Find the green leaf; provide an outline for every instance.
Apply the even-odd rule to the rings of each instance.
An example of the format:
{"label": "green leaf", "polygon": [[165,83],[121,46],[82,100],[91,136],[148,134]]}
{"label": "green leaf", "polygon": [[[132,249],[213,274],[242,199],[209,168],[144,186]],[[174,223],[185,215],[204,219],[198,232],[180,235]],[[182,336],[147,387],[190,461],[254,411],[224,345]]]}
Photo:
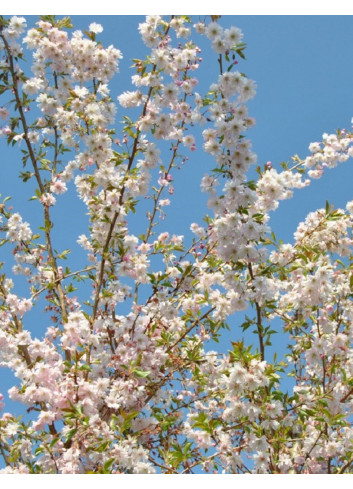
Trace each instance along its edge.
{"label": "green leaf", "polygon": [[133,372],[137,377],[144,378],[149,376],[151,372],[149,371],[145,371],[137,369],[134,369]]}
{"label": "green leaf", "polygon": [[68,433],[66,437],[66,443],[72,439],[73,437],[77,432],[78,431],[77,428],[72,428],[74,429],[71,429]]}
{"label": "green leaf", "polygon": [[50,446],[51,449],[59,440],[61,438],[58,436],[56,437],[52,440],[52,441],[49,446]]}
{"label": "green leaf", "polygon": [[58,259],[67,259],[67,255],[72,252],[71,251],[70,249],[69,249],[67,249],[63,251],[58,255],[57,256]]}
{"label": "green leaf", "polygon": [[103,468],[103,473],[105,474],[110,473],[110,470],[109,470],[113,464],[115,460],[115,458],[110,458],[104,463]]}

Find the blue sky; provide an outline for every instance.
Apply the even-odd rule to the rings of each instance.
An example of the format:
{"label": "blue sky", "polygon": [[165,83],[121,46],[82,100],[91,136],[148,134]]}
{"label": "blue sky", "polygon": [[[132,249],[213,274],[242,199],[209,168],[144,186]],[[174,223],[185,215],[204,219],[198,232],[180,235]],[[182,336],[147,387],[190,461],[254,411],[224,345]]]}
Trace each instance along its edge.
{"label": "blue sky", "polygon": [[[350,57],[353,45],[353,16],[246,16],[223,16],[220,22],[223,26],[235,25],[243,29],[247,61],[240,60],[237,68],[256,81],[258,88],[256,98],[249,103],[249,114],[257,119],[257,125],[246,134],[252,141],[260,166],[269,161],[278,169],[280,161],[288,161],[295,153],[304,158],[308,153],[308,144],[313,141],[319,141],[324,132],[333,132],[338,128],[350,128],[353,111],[353,66]],[[353,199],[352,182],[352,160],[328,172],[322,179],[315,181],[307,188],[296,192],[292,200],[281,202],[270,223],[278,238],[290,243],[298,223],[303,220],[309,211],[324,206],[326,200],[338,207],[344,207],[347,201]],[[175,173],[175,202],[171,207],[164,225],[177,234],[187,234],[191,222],[200,219],[208,211],[205,206],[206,196],[199,191],[199,182],[204,172],[213,167],[210,158],[196,151],[187,155],[191,158],[182,170]],[[111,84],[114,97],[123,91],[131,89],[130,78],[134,71],[128,70],[132,58],[142,58],[146,52],[137,30],[138,23],[143,21],[143,16],[72,16],[75,28],[85,29],[94,21],[102,24],[105,30],[99,37],[105,45],[113,44],[122,51],[124,57],[120,65],[120,73]],[[58,249],[73,248],[72,256],[76,269],[85,265],[84,255],[75,243],[78,235],[87,232],[87,221],[84,216],[85,208],[75,197],[75,192],[71,191],[66,195],[58,198],[58,206],[55,210],[57,222],[54,232],[54,247]],[[31,195],[30,184],[24,185],[16,174],[23,168],[17,152],[6,148],[5,140],[0,140],[0,192],[2,196],[13,195],[12,205],[31,223],[36,221],[39,206],[36,202],[27,203]],[[217,75],[216,56],[206,49],[203,55],[204,61],[200,72],[201,80],[197,91],[204,93]],[[40,313],[32,311],[31,316],[33,323],[27,327],[33,331],[35,336],[41,336],[45,329]],[[11,384],[13,378],[4,373],[0,385],[0,392],[4,393]],[[6,260],[8,270],[12,263],[4,253],[4,249],[0,249],[0,261]],[[205,40],[199,39],[201,49],[206,46]],[[35,21],[35,17],[27,17],[29,25]],[[123,109],[119,108],[117,123],[123,113]],[[214,79],[206,78],[207,74],[214,73]],[[12,410],[12,403],[8,403],[5,409]],[[228,343],[222,343],[221,347],[227,349]],[[20,287],[18,293],[26,290]],[[20,412],[18,405],[14,411]]]}

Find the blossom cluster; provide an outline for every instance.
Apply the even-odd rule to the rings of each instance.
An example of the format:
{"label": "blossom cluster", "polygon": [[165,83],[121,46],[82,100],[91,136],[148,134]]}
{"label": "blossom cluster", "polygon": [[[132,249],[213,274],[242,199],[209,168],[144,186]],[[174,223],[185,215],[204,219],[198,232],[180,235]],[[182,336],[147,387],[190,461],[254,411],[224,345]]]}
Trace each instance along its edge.
{"label": "blossom cluster", "polygon": [[[194,467],[209,473],[342,473],[351,471],[353,371],[352,254],[353,203],[335,211],[330,205],[309,214],[296,230],[293,244],[276,241],[270,227],[270,213],[312,180],[352,156],[352,134],[347,131],[323,135],[323,141],[310,144],[308,157],[278,171],[268,162],[256,181],[248,178],[258,161],[246,132],[256,124],[245,103],[255,96],[256,84],[236,67],[245,47],[239,27],[224,28],[216,17],[194,24],[188,16],[173,16],[168,19],[153,14],[137,27],[149,54],[143,59],[134,59],[131,86],[112,100],[110,83],[119,70],[122,53],[112,45],[105,48],[98,39],[104,27],[92,22],[86,31],[72,31],[71,19],[44,15],[29,31],[24,17],[0,18],[0,78],[4,103],[0,110],[0,134],[10,145],[21,145],[24,166],[31,169],[20,174],[23,181],[33,182],[31,198],[43,222],[37,233],[5,200],[0,204],[1,246],[12,250],[15,265],[0,278],[0,365],[12,370],[19,382],[8,390],[10,400],[24,404],[28,414],[22,419],[4,411],[0,418],[0,450],[5,466],[0,473],[192,473]],[[209,212],[202,223],[188,223],[192,235],[174,234],[162,223],[173,200],[176,170],[187,166],[197,150],[213,165],[201,175],[201,190],[207,194]],[[62,251],[55,248],[54,217],[64,195],[74,187],[88,217],[88,230]],[[218,71],[205,94],[198,86],[202,71],[202,52],[195,40],[205,38],[218,59]],[[234,322],[238,317],[243,336],[232,327],[232,342],[227,352],[211,350],[224,329]],[[268,348],[276,331],[289,343],[285,357],[270,359]],[[87,265],[77,270],[68,249],[78,244]],[[45,302],[41,323],[32,328],[31,309],[42,307]],[[30,74],[25,67],[23,45],[34,55]],[[27,281],[28,295],[17,292],[19,274]],[[0,411],[7,407],[7,399],[0,393]],[[115,122],[118,110],[124,114],[120,126]],[[142,215],[138,225],[134,220],[135,211]],[[249,343],[246,330],[255,333]]]}

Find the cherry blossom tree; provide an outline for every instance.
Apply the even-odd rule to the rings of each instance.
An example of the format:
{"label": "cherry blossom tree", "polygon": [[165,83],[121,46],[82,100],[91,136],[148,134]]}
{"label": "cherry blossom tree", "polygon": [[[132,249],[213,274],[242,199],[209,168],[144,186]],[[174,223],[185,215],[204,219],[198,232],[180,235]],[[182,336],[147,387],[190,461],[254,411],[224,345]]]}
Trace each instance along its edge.
{"label": "cherry blossom tree", "polygon": [[[32,185],[33,215],[40,213],[42,225],[36,230],[3,195],[0,207],[1,246],[16,262],[9,271],[3,267],[0,277],[0,366],[11,370],[19,381],[9,390],[10,399],[24,405],[22,417],[3,411],[0,420],[0,449],[4,464],[1,473],[113,473],[350,473],[353,465],[353,357],[352,248],[353,200],[342,210],[329,205],[310,213],[298,226],[293,244],[282,243],[270,230],[270,215],[281,201],[353,155],[352,132],[342,130],[310,145],[307,158],[295,157],[279,171],[269,163],[259,168],[247,132],[255,123],[245,104],[255,95],[256,84],[237,69],[244,56],[243,34],[238,27],[224,28],[218,16],[196,21],[186,16],[150,16],[137,27],[150,54],[133,60],[132,90],[118,96],[120,123],[116,122],[117,106],[109,92],[123,54],[113,46],[104,47],[98,38],[103,26],[93,22],[85,32],[73,29],[70,19],[44,16],[29,30],[23,17],[0,18],[1,142],[21,147],[23,192]],[[176,235],[163,228],[165,211],[173,198],[174,170],[191,160],[196,150],[214,162],[205,175],[200,167],[201,191],[208,193],[207,212],[202,222],[185,222],[185,236]],[[57,250],[53,237],[53,213],[69,186],[74,184],[90,219],[87,234],[75,237],[86,255],[86,266],[78,270],[66,259],[70,249]],[[219,72],[206,93],[198,93],[198,70],[202,62],[202,52],[192,39],[200,35],[206,36]],[[215,349],[217,341],[234,316],[240,317],[242,336],[235,335],[226,352]],[[276,331],[288,346],[282,359],[268,351]],[[133,214],[143,214],[147,204],[148,211],[141,234],[132,231]],[[42,307],[43,322],[33,331],[28,311]],[[19,294],[17,284],[22,275],[27,283],[27,295]],[[30,71],[23,47],[34,52]],[[88,291],[86,301],[77,298],[79,288]],[[0,396],[0,409],[4,410],[4,392]]]}

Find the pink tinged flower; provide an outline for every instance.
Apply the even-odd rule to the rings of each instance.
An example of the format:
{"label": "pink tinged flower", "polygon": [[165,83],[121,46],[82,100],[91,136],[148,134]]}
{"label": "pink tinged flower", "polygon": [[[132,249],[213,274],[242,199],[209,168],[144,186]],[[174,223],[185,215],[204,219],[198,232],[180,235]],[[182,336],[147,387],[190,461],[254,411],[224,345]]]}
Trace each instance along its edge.
{"label": "pink tinged flower", "polygon": [[316,153],[320,151],[321,149],[321,143],[317,142],[312,142],[314,143],[310,143],[309,147],[309,151],[312,153]]}
{"label": "pink tinged flower", "polygon": [[18,310],[20,315],[22,316],[23,315],[32,308],[32,303],[30,299],[24,299],[20,301],[19,308]]}
{"label": "pink tinged flower", "polygon": [[129,91],[124,92],[124,93],[119,96],[118,95],[118,100],[121,106],[125,108],[136,107],[142,104],[144,101],[146,97],[142,94],[142,92],[138,90],[133,92]]}
{"label": "pink tinged flower", "polygon": [[15,38],[19,36],[24,30],[27,24],[26,23],[26,18],[22,17],[13,16],[10,20],[8,27],[4,30],[4,34],[10,38]]}
{"label": "pink tinged flower", "polygon": [[4,120],[6,120],[7,119],[9,115],[9,111],[4,107],[0,107],[0,118]]}
{"label": "pink tinged flower", "polygon": [[88,320],[84,316],[82,312],[78,311],[79,312],[73,312],[69,314],[68,321],[64,326],[64,333],[62,337],[62,343],[65,348],[70,345],[76,346],[88,340],[90,335],[90,329]]}
{"label": "pink tinged flower", "polygon": [[59,179],[55,179],[57,180],[54,180],[50,187],[51,192],[57,194],[62,194],[66,192],[67,190],[66,184],[61,180]]}
{"label": "pink tinged flower", "polygon": [[225,39],[227,43],[230,48],[242,41],[243,35],[242,31],[238,28],[234,26],[233,25],[230,29],[226,29],[224,33]]}
{"label": "pink tinged flower", "polygon": [[169,238],[169,234],[168,232],[164,232],[160,234],[157,239],[157,242],[161,243],[165,243],[168,239]]}
{"label": "pink tinged flower", "polygon": [[142,254],[146,254],[150,251],[151,247],[151,245],[147,243],[142,243],[138,248],[138,249]]}
{"label": "pink tinged flower", "polygon": [[18,423],[11,422],[13,423],[9,423],[4,429],[4,435],[8,437],[12,437],[16,435],[18,432],[19,427]]}
{"label": "pink tinged flower", "polygon": [[12,132],[9,126],[5,126],[1,131],[1,135],[3,135],[7,136],[11,134]]}
{"label": "pink tinged flower", "polygon": [[197,433],[196,437],[196,441],[198,445],[199,448],[204,449],[208,449],[213,445],[212,441],[211,436],[209,433],[202,431],[201,431]]}
{"label": "pink tinged flower", "polygon": [[17,142],[21,142],[24,136],[24,133],[20,133],[22,134],[16,134],[18,135],[14,136],[13,140]]}
{"label": "pink tinged flower", "polygon": [[220,37],[216,37],[213,41],[212,43],[212,47],[216,53],[224,53],[228,49],[227,45],[224,40]]}
{"label": "pink tinged flower", "polygon": [[182,141],[185,146],[188,147],[195,146],[195,140],[194,136],[190,135],[186,135],[188,136],[183,137]]}
{"label": "pink tinged flower", "polygon": [[212,40],[223,35],[223,28],[216,22],[211,22],[206,28],[205,32],[207,37]]}
{"label": "pink tinged flower", "polygon": [[36,78],[31,78],[27,80],[24,84],[22,88],[25,93],[29,95],[33,95],[33,94],[37,93],[44,88],[44,84],[42,80],[39,78],[34,77]]}
{"label": "pink tinged flower", "polygon": [[45,193],[47,194],[43,194],[40,199],[43,205],[47,206],[47,207],[55,205],[56,201],[55,197],[50,193]]}
{"label": "pink tinged flower", "polygon": [[32,305],[31,300],[29,299],[20,300],[15,294],[8,294],[6,298],[6,302],[10,308],[10,310],[16,314],[18,314],[22,315],[26,312],[31,309]]}
{"label": "pink tinged flower", "polygon": [[103,32],[103,28],[102,25],[99,24],[94,22],[89,25],[89,29],[91,33],[92,32],[96,34]]}
{"label": "pink tinged flower", "polygon": [[170,240],[171,243],[178,246],[181,246],[183,242],[184,238],[184,236],[182,235],[173,235]]}
{"label": "pink tinged flower", "polygon": [[55,413],[48,411],[43,411],[39,414],[38,421],[34,422],[32,426],[34,430],[39,431],[43,429],[44,429],[45,425],[49,425],[52,424],[55,419]]}
{"label": "pink tinged flower", "polygon": [[197,33],[201,34],[205,34],[206,26],[203,22],[200,22],[196,24],[195,23],[194,27]]}
{"label": "pink tinged flower", "polygon": [[170,200],[168,199],[163,199],[161,200],[160,200],[159,204],[161,207],[170,205]]}

